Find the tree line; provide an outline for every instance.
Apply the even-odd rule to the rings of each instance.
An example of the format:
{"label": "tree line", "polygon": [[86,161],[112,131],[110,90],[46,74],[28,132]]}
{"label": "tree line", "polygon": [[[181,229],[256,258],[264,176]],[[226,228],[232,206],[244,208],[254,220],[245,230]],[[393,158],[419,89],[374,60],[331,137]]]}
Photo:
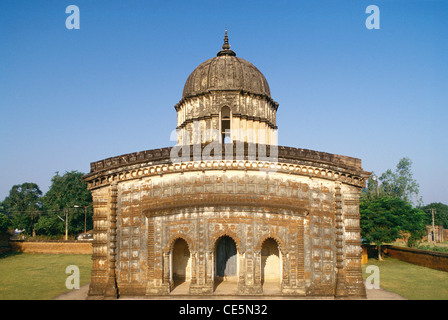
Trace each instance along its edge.
{"label": "tree line", "polygon": [[84,174],[77,171],[71,171],[61,175],[57,171],[51,180],[51,185],[48,191],[44,195],[36,183],[28,182],[13,186],[4,200],[0,202],[0,233],[10,229],[23,231],[23,233],[29,236],[48,236],[52,237],[65,234],[67,218],[67,227],[69,235],[77,235],[93,228],[92,215],[93,215],[91,194],[82,178]]}

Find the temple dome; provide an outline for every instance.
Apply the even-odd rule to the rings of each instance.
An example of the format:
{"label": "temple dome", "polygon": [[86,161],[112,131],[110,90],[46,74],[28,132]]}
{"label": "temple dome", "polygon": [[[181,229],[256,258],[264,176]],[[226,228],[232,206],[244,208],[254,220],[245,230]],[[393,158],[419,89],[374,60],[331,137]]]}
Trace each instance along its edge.
{"label": "temple dome", "polygon": [[276,116],[278,105],[271,97],[269,86],[263,74],[251,63],[236,56],[235,52],[230,49],[226,31],[222,48],[216,56],[200,64],[189,76],[184,87],[182,99],[174,106],[177,113],[177,124],[178,144],[193,144],[200,140],[202,144],[217,141],[221,143],[228,143],[232,141],[243,141],[248,143],[271,144],[277,144],[277,133]]}
{"label": "temple dome", "polygon": [[189,76],[185,84],[183,92],[183,98],[194,96],[212,91],[243,91],[263,95],[271,98],[269,86],[265,77],[253,64],[241,58],[237,57],[235,53],[231,50],[226,33],[222,50],[218,52],[217,56],[206,61],[199,65]]}

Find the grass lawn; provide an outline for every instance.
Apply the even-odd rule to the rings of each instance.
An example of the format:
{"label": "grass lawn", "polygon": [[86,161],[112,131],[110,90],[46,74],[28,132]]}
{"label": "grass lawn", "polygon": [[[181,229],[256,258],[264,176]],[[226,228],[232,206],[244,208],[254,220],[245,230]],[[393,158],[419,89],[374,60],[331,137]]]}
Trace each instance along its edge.
{"label": "grass lawn", "polygon": [[0,257],[0,300],[45,300],[52,299],[62,293],[69,291],[66,287],[66,280],[71,274],[65,274],[67,266],[72,265],[78,266],[80,273],[80,286],[89,283],[92,264],[91,255],[50,254],[16,253],[18,254],[5,254]]}
{"label": "grass lawn", "polygon": [[365,280],[370,274],[365,272],[367,265],[376,265],[379,269],[379,279],[381,288],[398,294],[410,300],[448,300],[448,272],[441,271],[419,266],[391,258],[386,257],[381,263],[376,259],[370,258],[367,264],[363,265],[363,276]]}
{"label": "grass lawn", "polygon": [[[0,257],[0,300],[45,300],[52,299],[58,295],[68,291],[65,285],[66,279],[71,275],[65,273],[66,267],[70,265],[78,265],[80,272],[80,286],[89,283],[92,263],[90,255],[74,255],[62,254],[58,255],[48,254],[37,254],[21,253],[19,254],[7,254]],[[407,263],[396,259],[386,257],[382,263],[375,259],[369,259],[367,264],[363,265],[363,275],[365,280],[369,275],[365,272],[367,265],[375,265],[379,267],[380,287],[384,289],[398,294],[408,299],[415,300],[448,300],[448,273]]]}

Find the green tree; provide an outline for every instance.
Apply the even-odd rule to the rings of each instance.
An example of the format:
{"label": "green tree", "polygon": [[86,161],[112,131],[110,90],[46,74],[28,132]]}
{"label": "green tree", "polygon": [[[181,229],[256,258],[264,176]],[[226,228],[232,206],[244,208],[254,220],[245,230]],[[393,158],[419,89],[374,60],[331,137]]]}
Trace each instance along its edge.
{"label": "green tree", "polygon": [[14,228],[25,229],[28,234],[34,235],[35,231],[34,227],[38,220],[42,205],[41,199],[42,193],[37,184],[33,183],[25,183],[18,185],[14,185],[7,196],[2,203],[4,209],[7,214],[11,216],[11,226]]}
{"label": "green tree", "polygon": [[[43,210],[48,213],[41,219],[36,229],[40,234],[51,235],[60,234],[65,232],[65,225],[58,217],[58,215],[65,220],[65,216],[64,210],[68,210],[68,230],[69,234],[76,234],[84,231],[85,212],[87,213],[87,229],[92,229],[92,207],[91,209],[92,199],[91,194],[82,178],[84,174],[77,171],[70,171],[61,176],[58,172],[53,176],[51,185],[48,191],[43,198]],[[82,207],[88,207],[86,211]]]}
{"label": "green tree", "polygon": [[425,223],[428,225],[432,225],[432,215],[430,209],[435,209],[434,222],[435,225],[440,225],[444,227],[446,229],[448,229],[448,205],[441,203],[431,203],[421,208],[425,213]]}
{"label": "green tree", "polygon": [[65,233],[65,226],[64,222],[59,219],[57,215],[57,213],[51,212],[42,216],[41,216],[38,222],[35,226],[35,228],[36,234],[41,235],[45,235],[49,236],[60,235]]}
{"label": "green tree", "polygon": [[361,236],[365,242],[374,243],[378,249],[378,259],[382,261],[381,246],[385,243],[392,242],[400,236],[399,223],[399,219],[390,211],[391,204],[389,198],[377,198],[375,199],[361,201],[360,205],[361,225]]}
{"label": "green tree", "polygon": [[384,196],[393,197],[397,197],[405,201],[418,204],[421,203],[421,199],[419,196],[419,185],[415,179],[413,179],[412,169],[411,171],[412,161],[406,157],[401,159],[397,165],[394,173],[391,169],[386,170],[379,178],[381,182],[380,189],[380,195]]}
{"label": "green tree", "polygon": [[408,245],[414,246],[417,240],[423,236],[425,231],[424,217],[424,213],[420,210],[413,208],[411,204],[399,198],[381,197],[370,199],[362,199],[360,205],[361,223],[361,236],[366,242],[375,244],[378,248],[378,258],[382,261],[381,246],[385,243],[390,243],[401,237],[406,233],[409,235],[408,241]]}
{"label": "green tree", "polygon": [[407,237],[407,243],[408,247],[417,247],[420,241],[426,232],[425,214],[424,211],[418,208],[414,208],[410,203],[404,203],[401,208],[397,208],[397,214],[400,214],[400,227],[402,234]]}
{"label": "green tree", "polygon": [[0,213],[0,234],[3,233],[4,233],[8,230],[10,226],[10,222],[8,217],[2,213]]}

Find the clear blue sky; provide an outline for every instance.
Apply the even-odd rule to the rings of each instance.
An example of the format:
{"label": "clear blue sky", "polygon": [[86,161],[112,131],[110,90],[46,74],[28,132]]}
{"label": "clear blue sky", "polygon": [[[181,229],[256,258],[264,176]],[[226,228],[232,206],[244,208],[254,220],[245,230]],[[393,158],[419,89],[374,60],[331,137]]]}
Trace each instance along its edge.
{"label": "clear blue sky", "polygon": [[[45,193],[55,172],[76,170],[87,173],[91,162],[122,154],[174,145],[169,136],[176,125],[176,113],[173,106],[180,100],[185,80],[198,64],[214,56],[221,48],[224,30],[227,26],[231,47],[238,56],[252,62],[268,79],[273,99],[280,103],[277,118],[280,145],[309,149],[361,158],[364,169],[380,174],[389,168],[394,169],[400,158],[409,157],[413,162],[414,177],[419,183],[424,203],[437,202],[448,203],[448,125],[448,1],[377,0],[363,1],[231,1],[168,1],[0,0],[0,200],[4,199],[14,184],[35,181]],[[65,8],[72,3],[80,8],[80,30],[67,30]],[[380,8],[380,30],[368,30],[365,25],[367,6],[374,4]]]}

